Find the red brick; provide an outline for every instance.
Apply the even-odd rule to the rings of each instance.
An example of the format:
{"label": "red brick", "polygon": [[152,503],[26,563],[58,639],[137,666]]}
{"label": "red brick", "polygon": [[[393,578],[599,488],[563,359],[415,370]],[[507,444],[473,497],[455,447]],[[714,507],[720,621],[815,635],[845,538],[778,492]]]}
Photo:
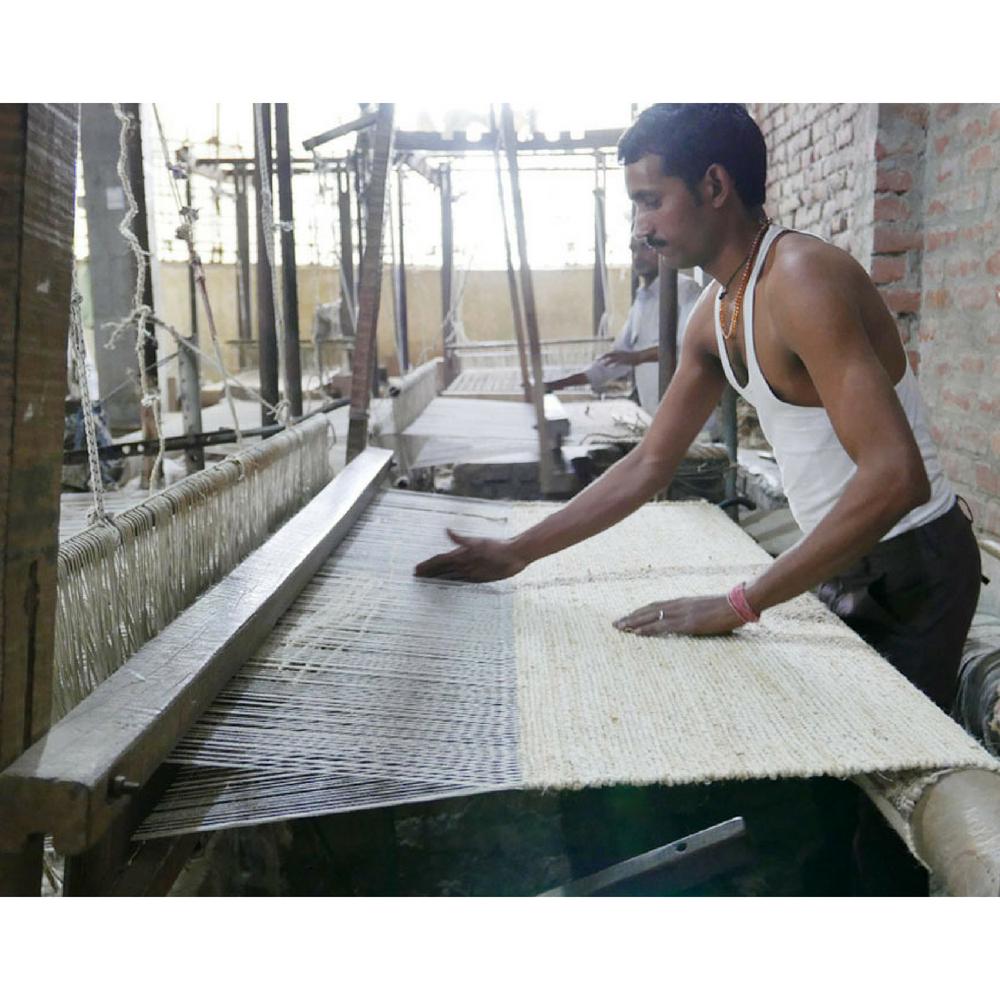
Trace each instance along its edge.
{"label": "red brick", "polygon": [[957,293],[957,298],[959,305],[963,308],[978,310],[983,309],[992,298],[992,291],[986,287],[982,286],[976,286],[969,288],[960,288]]}
{"label": "red brick", "polygon": [[1000,458],[1000,431],[994,431],[991,440],[991,449],[994,456]]}
{"label": "red brick", "polygon": [[982,356],[973,354],[971,355],[967,354],[962,356],[961,361],[961,368],[964,373],[977,375],[982,374],[985,368],[985,361]]}
{"label": "red brick", "polygon": [[971,408],[971,397],[968,393],[960,394],[956,394],[946,387],[942,393],[942,399],[950,408],[962,410],[964,412],[969,412]]}
{"label": "red brick", "polygon": [[910,366],[914,374],[919,374],[920,364],[921,358],[919,350],[908,350],[907,355]]}
{"label": "red brick", "polygon": [[993,164],[993,151],[991,146],[982,146],[973,153],[969,160],[969,170],[989,169]]}
{"label": "red brick", "polygon": [[962,105],[953,103],[951,104],[943,103],[937,105],[935,116],[938,122],[954,116],[960,109]]}
{"label": "red brick", "polygon": [[958,229],[950,230],[934,230],[927,233],[925,244],[925,249],[929,251],[933,251],[952,244],[958,239]]}
{"label": "red brick", "polygon": [[907,263],[905,257],[894,257],[876,256],[873,261],[871,271],[872,281],[876,284],[885,284],[904,279],[907,269]]}
{"label": "red brick", "polygon": [[881,221],[903,221],[909,218],[911,212],[903,199],[893,193],[875,199],[874,205],[874,219]]}
{"label": "red brick", "polygon": [[952,300],[950,292],[946,288],[942,288],[926,292],[924,296],[924,302],[929,308],[936,309],[943,309],[950,305]]}
{"label": "red brick", "polygon": [[993,112],[990,118],[988,126],[988,133],[991,134],[1000,131],[1000,109]]}
{"label": "red brick", "polygon": [[921,295],[919,291],[903,289],[882,290],[883,298],[890,309],[898,314],[915,313],[919,311],[921,300]]}
{"label": "red brick", "polygon": [[896,169],[898,170],[878,170],[876,176],[876,192],[886,192],[891,191],[901,193],[911,190],[913,181],[912,176],[908,171]]}
{"label": "red brick", "polygon": [[926,213],[928,216],[932,216],[942,214],[947,211],[947,206],[942,202],[935,199],[930,202]]}
{"label": "red brick", "polygon": [[1000,250],[989,257],[986,262],[986,269],[988,273],[995,275],[1000,275]]}
{"label": "red brick", "polygon": [[981,489],[988,493],[996,495],[1000,493],[1000,472],[993,469],[990,465],[983,463],[976,464],[976,485]]}
{"label": "red brick", "polygon": [[888,151],[881,141],[877,139],[875,147],[875,152],[876,160],[880,161],[889,155]]}
{"label": "red brick", "polygon": [[898,253],[921,247],[922,242],[920,233],[911,230],[883,224],[876,227],[873,242],[873,253]]}
{"label": "red brick", "polygon": [[952,139],[952,135],[944,135],[936,138],[934,142],[936,152],[939,154],[943,152]]}
{"label": "red brick", "polygon": [[963,128],[962,133],[963,137],[966,141],[971,142],[981,138],[983,131],[983,127],[981,122],[977,120],[969,121]]}
{"label": "red brick", "polygon": [[944,273],[948,278],[963,277],[967,277],[971,275],[977,274],[980,268],[980,261],[974,257],[961,260],[948,260],[945,264],[944,269]]}

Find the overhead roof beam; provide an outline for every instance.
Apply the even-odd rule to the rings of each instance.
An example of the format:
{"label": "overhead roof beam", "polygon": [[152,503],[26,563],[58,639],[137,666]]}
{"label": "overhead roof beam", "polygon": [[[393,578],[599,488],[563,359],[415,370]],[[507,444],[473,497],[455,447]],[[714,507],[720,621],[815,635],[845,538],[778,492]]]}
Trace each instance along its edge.
{"label": "overhead roof beam", "polygon": [[371,113],[317,135],[304,140],[303,145],[306,150],[311,150],[320,145],[350,133],[371,127],[375,125],[377,118],[376,113]]}
{"label": "overhead roof beam", "polygon": [[[452,138],[446,138],[441,132],[397,131],[395,138],[396,149],[401,152],[413,151],[444,152],[482,151],[492,153],[497,141],[496,131],[487,131],[479,140],[470,140],[465,132],[455,132]],[[550,139],[540,133],[534,133],[530,139],[517,141],[517,151],[566,151],[616,148],[624,128],[585,131],[582,138],[573,139],[570,132],[561,132],[557,139]]]}

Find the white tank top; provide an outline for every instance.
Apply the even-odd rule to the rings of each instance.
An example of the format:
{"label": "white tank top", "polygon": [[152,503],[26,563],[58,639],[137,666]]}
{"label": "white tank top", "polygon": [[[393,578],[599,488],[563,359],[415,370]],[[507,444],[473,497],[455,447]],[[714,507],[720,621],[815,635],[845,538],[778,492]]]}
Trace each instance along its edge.
{"label": "white tank top", "polygon": [[[744,296],[744,321],[746,362],[749,378],[745,388],[739,385],[730,365],[720,323],[720,301],[717,295],[714,306],[716,338],[725,375],[736,391],[756,409],[760,425],[774,452],[791,512],[804,534],[812,531],[840,497],[856,470],[856,466],[842,446],[824,408],[789,404],[778,399],[770,388],[757,361],[754,339],[754,293],[758,277],[769,250],[777,236],[788,230],[772,225],[762,243]],[[929,431],[925,407],[913,372],[908,364],[895,389],[919,448],[931,489],[930,500],[906,515],[884,536],[885,540],[931,521],[949,510],[955,501],[955,495],[942,469]]]}

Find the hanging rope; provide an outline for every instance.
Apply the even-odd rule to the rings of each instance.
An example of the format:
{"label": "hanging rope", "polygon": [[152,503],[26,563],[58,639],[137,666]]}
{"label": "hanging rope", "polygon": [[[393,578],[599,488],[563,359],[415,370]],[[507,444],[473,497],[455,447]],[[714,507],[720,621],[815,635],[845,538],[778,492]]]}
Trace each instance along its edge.
{"label": "hanging rope", "polygon": [[127,141],[129,133],[137,124],[122,108],[119,103],[111,105],[121,125],[117,166],[117,173],[129,207],[118,228],[132,252],[136,268],[136,281],[132,304],[132,314],[116,328],[108,342],[108,347],[112,346],[119,332],[134,322],[136,327],[135,346],[139,374],[141,405],[152,416],[159,446],[150,475],[149,488],[152,493],[162,473],[165,448],[161,409],[161,399],[158,387],[152,386],[143,353],[145,338],[150,335],[146,327],[152,310],[144,303],[146,266],[149,255],[142,247],[132,228],[132,223],[139,210],[127,172]]}
{"label": "hanging rope", "polygon": [[79,291],[77,269],[75,259],[73,265],[70,313],[69,340],[77,382],[80,390],[81,404],[87,447],[91,494],[94,504],[87,517],[90,524],[101,523],[112,524],[113,520],[105,509],[103,481],[99,461],[95,420],[91,398],[86,360],[86,348],[83,331],[82,310],[82,296]]}

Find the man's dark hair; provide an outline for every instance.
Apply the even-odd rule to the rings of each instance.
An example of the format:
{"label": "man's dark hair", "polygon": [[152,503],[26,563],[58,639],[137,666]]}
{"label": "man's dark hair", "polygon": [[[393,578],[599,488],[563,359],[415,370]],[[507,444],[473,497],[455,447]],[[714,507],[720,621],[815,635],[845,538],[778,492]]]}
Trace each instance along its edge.
{"label": "man's dark hair", "polygon": [[762,205],[765,199],[766,165],[766,148],[762,133],[742,104],[676,104],[660,103],[645,109],[618,142],[619,163],[632,164],[648,153],[661,155],[663,175],[680,177],[693,192],[712,163],[724,166],[732,178],[738,194],[746,207],[752,209]]}

